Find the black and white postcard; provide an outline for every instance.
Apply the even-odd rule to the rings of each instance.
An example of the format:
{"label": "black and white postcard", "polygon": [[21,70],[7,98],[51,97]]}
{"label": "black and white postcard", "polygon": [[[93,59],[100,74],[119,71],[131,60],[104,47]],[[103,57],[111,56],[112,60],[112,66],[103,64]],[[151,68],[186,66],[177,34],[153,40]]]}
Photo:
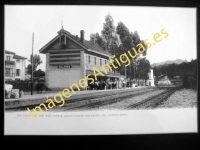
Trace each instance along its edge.
{"label": "black and white postcard", "polygon": [[70,5],[5,5],[4,50],[4,84],[5,92],[4,135],[106,135],[180,133],[197,133],[197,45],[196,8],[172,7],[116,6],[104,6],[86,5],[82,6]]}

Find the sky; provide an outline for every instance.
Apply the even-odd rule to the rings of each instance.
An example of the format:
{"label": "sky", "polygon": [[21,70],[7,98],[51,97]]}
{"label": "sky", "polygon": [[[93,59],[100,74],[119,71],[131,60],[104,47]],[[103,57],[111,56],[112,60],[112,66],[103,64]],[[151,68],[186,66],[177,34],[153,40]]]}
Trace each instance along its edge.
{"label": "sky", "polygon": [[18,55],[28,58],[26,62],[26,67],[29,63],[28,60],[32,51],[32,36],[34,31],[34,45],[33,43],[34,54],[39,54],[43,62],[37,69],[41,69],[45,71],[46,58],[45,54],[38,53],[40,48],[41,48],[58,34],[57,32],[61,29],[61,23],[63,19],[63,28],[71,33],[71,34],[80,36],[80,30],[85,30],[85,39],[89,41],[91,33],[100,33],[103,28],[103,23],[105,23],[105,17],[108,13],[113,17],[115,26],[117,26],[118,22],[122,21],[131,32],[137,31],[141,40],[149,39],[147,40],[153,44],[153,37],[155,33],[160,33],[163,28],[168,34],[168,38],[162,38],[162,41],[157,43],[147,50],[146,58],[150,61],[150,64],[162,62],[168,60],[182,59],[185,60],[190,61],[197,58],[196,15],[196,8],[172,7],[159,7],[113,6],[92,6],[48,5],[5,5],[5,20],[4,33],[5,37],[4,50],[15,52]]}

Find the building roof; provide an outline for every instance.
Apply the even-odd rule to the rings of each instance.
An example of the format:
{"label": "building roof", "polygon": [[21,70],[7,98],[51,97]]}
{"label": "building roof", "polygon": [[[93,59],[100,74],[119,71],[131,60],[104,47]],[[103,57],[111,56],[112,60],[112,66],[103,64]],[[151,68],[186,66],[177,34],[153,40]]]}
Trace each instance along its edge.
{"label": "building roof", "polygon": [[14,57],[12,58],[17,59],[28,59],[22,56],[16,55],[16,53],[9,51],[5,50],[5,53],[8,54],[14,54]]}
{"label": "building roof", "polygon": [[12,58],[17,59],[28,59],[26,58],[18,55],[14,55],[14,57]]}
{"label": "building roof", "polygon": [[81,44],[87,47],[87,48],[92,50],[98,52],[108,55],[112,56],[112,55],[104,50],[98,45],[92,42],[88,41],[84,39],[83,43],[80,42],[80,38],[78,37],[76,40],[76,36],[70,34],[71,37],[74,37],[72,38],[80,43],[78,44]]}
{"label": "building roof", "polygon": [[[102,54],[109,56],[113,56],[112,55],[104,50],[99,46],[98,45],[84,39],[83,43],[79,40],[81,39],[77,37],[77,39],[75,35],[73,35],[69,32],[63,29],[62,28],[59,32],[58,30],[58,34],[61,32],[64,34],[70,39],[86,50],[91,51]],[[59,38],[59,35],[55,36],[57,37],[55,37],[49,42],[38,51],[41,53],[45,53],[46,48],[55,41]]]}
{"label": "building roof", "polygon": [[165,76],[158,77],[154,78],[158,81],[164,81],[171,80],[171,78],[165,75]]}
{"label": "building roof", "polygon": [[8,54],[16,54],[13,52],[5,50],[5,53]]}
{"label": "building roof", "polygon": [[[106,74],[103,73],[105,72],[100,71],[105,75],[103,76],[112,77],[121,77],[124,75],[121,75],[118,73],[109,72]],[[93,72],[94,74],[93,70],[87,69],[86,70],[86,74],[91,74],[89,75],[94,76],[94,75]],[[100,76],[102,75],[97,75]]]}

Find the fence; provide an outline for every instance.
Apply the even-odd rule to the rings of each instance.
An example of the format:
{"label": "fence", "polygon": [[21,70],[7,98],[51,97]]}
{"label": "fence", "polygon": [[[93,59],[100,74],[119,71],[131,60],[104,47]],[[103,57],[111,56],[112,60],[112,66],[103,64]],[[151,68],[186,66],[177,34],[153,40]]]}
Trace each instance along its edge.
{"label": "fence", "polygon": [[[17,81],[5,81],[5,83],[13,85],[13,89],[19,89],[25,91],[23,92],[27,92],[31,91],[31,81],[29,80],[23,80],[25,81],[19,80],[20,81],[15,80]],[[44,90],[46,90],[46,87],[41,87],[46,85],[43,83],[34,82],[33,85],[33,91],[36,91],[41,90],[39,91]]]}

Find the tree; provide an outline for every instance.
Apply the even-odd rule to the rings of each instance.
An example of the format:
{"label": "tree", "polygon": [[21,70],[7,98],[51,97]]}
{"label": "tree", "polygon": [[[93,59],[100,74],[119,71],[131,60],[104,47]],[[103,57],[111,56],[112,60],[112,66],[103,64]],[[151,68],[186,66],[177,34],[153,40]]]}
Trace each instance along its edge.
{"label": "tree", "polygon": [[[90,35],[90,41],[100,46],[105,50],[106,50],[113,55],[118,58],[122,54],[133,48],[135,48],[138,52],[138,48],[140,47],[135,47],[139,44],[143,44],[143,45],[147,51],[147,45],[145,45],[143,40],[141,40],[139,35],[137,31],[134,31],[134,33],[130,32],[129,30],[124,23],[120,21],[117,26],[118,27],[115,27],[114,22],[114,20],[110,14],[109,14],[105,16],[105,22],[103,25],[103,29],[101,32],[101,37],[98,33]],[[132,77],[132,73],[136,73],[136,69],[139,62],[139,59],[137,59],[138,57],[134,59],[130,58],[129,59],[131,60],[131,64],[129,66],[127,70],[129,70],[129,75],[131,79]],[[118,67],[117,71],[124,75],[125,72],[125,66],[123,65],[119,67]],[[142,55],[145,56],[146,54],[146,50]],[[115,64],[117,66],[116,61]]]}
{"label": "tree", "polygon": [[113,41],[112,40],[112,34],[115,30],[114,21],[112,17],[111,15],[110,17],[109,13],[105,18],[105,23],[103,25],[103,30],[101,32],[103,38],[105,42],[106,51],[107,49],[110,53],[110,48]]}
{"label": "tree", "polygon": [[[98,44],[100,46],[105,50],[111,52],[110,50],[111,46],[113,43],[113,34],[115,31],[114,21],[112,17],[111,15],[110,17],[109,13],[105,18],[105,23],[103,25],[103,30],[101,31],[101,35],[100,37],[99,33],[93,34],[93,32],[90,36],[90,41],[94,43],[94,44]],[[112,52],[111,54],[113,54]]]}
{"label": "tree", "polygon": [[132,41],[132,35],[131,35],[129,30],[125,25],[124,23],[120,22],[119,22],[117,27],[116,30],[117,33],[120,37],[120,39],[122,43],[123,51],[120,50],[118,53],[119,55],[125,52],[129,49],[130,49],[135,46]]}
{"label": "tree", "polygon": [[45,76],[45,72],[40,69],[35,71],[34,71],[33,75],[35,76],[33,77],[41,77]]}
{"label": "tree", "polygon": [[121,44],[120,36],[117,34],[116,29],[114,23],[114,21],[111,15],[109,13],[105,18],[105,23],[103,25],[103,30],[101,31],[102,37],[103,38],[106,50],[109,50],[107,51],[114,55],[115,54],[115,50],[116,46],[116,44],[118,48]]}
{"label": "tree", "polygon": [[[120,39],[122,43],[120,47],[120,49],[119,47],[116,51],[116,53],[118,57],[122,54],[126,52],[132,48],[135,47],[135,46],[132,41],[132,34],[123,22],[119,22],[116,28],[116,31],[117,33],[120,37]],[[131,63],[128,68],[126,68],[127,71],[128,69],[128,73],[127,74],[130,78],[131,80],[132,76],[132,59],[130,56],[129,58],[131,62]],[[125,66],[121,66],[118,70],[121,74],[124,74],[125,71]]]}
{"label": "tree", "polygon": [[160,74],[158,66],[154,66],[153,68],[154,76],[159,76],[161,73]]}
{"label": "tree", "polygon": [[138,44],[142,44],[145,48],[146,49],[145,52],[144,51],[142,55],[145,56],[146,56],[147,52],[147,48],[148,48],[147,44],[144,43],[144,40],[141,40],[139,35],[137,31],[138,30],[134,31],[134,33],[131,33],[132,37],[132,41],[135,49],[138,51],[138,48],[136,47]]}
{"label": "tree", "polygon": [[141,43],[140,37],[137,31],[138,30],[134,31],[134,33],[132,35],[132,39],[134,44],[136,45],[140,43]]}
{"label": "tree", "polygon": [[148,74],[151,66],[150,65],[149,59],[148,61],[146,58],[143,58],[139,60],[139,64],[137,70],[137,78],[142,79],[143,79],[147,80],[148,78]]}
{"label": "tree", "polygon": [[33,65],[33,73],[35,71],[39,64],[40,65],[42,62],[41,57],[39,55],[35,54],[33,57],[33,64],[32,61],[32,55],[31,53],[30,60],[28,60],[31,64],[28,65],[28,73],[31,74],[32,74],[32,63]]}
{"label": "tree", "polygon": [[132,63],[131,67],[132,65],[133,75],[134,79],[136,79],[137,69],[139,65],[140,59],[142,59],[138,57],[136,58],[131,60],[131,65]]}
{"label": "tree", "polygon": [[[117,28],[117,32],[120,36],[121,42],[122,40],[122,45],[124,50],[119,53],[124,53],[124,51],[126,51],[130,49],[135,48],[138,53],[139,53],[138,51],[138,47],[135,47],[139,44],[142,44],[145,48],[147,51],[147,46],[142,39],[141,41],[140,38],[140,37],[137,31],[136,30],[133,34],[132,32],[130,33],[129,29],[126,27],[124,23],[120,22],[119,21]],[[135,79],[135,74],[137,73],[137,69],[141,58],[140,55],[133,59],[131,58],[130,57],[131,63],[129,67],[130,78],[132,78],[132,75]],[[146,50],[142,55],[145,56],[146,54]],[[134,72],[134,76],[133,74]]]}
{"label": "tree", "polygon": [[93,32],[90,36],[90,41],[94,43],[94,44],[98,44],[103,50],[106,50],[105,45],[105,43],[102,37],[102,36],[99,35],[99,33],[93,34]]}

